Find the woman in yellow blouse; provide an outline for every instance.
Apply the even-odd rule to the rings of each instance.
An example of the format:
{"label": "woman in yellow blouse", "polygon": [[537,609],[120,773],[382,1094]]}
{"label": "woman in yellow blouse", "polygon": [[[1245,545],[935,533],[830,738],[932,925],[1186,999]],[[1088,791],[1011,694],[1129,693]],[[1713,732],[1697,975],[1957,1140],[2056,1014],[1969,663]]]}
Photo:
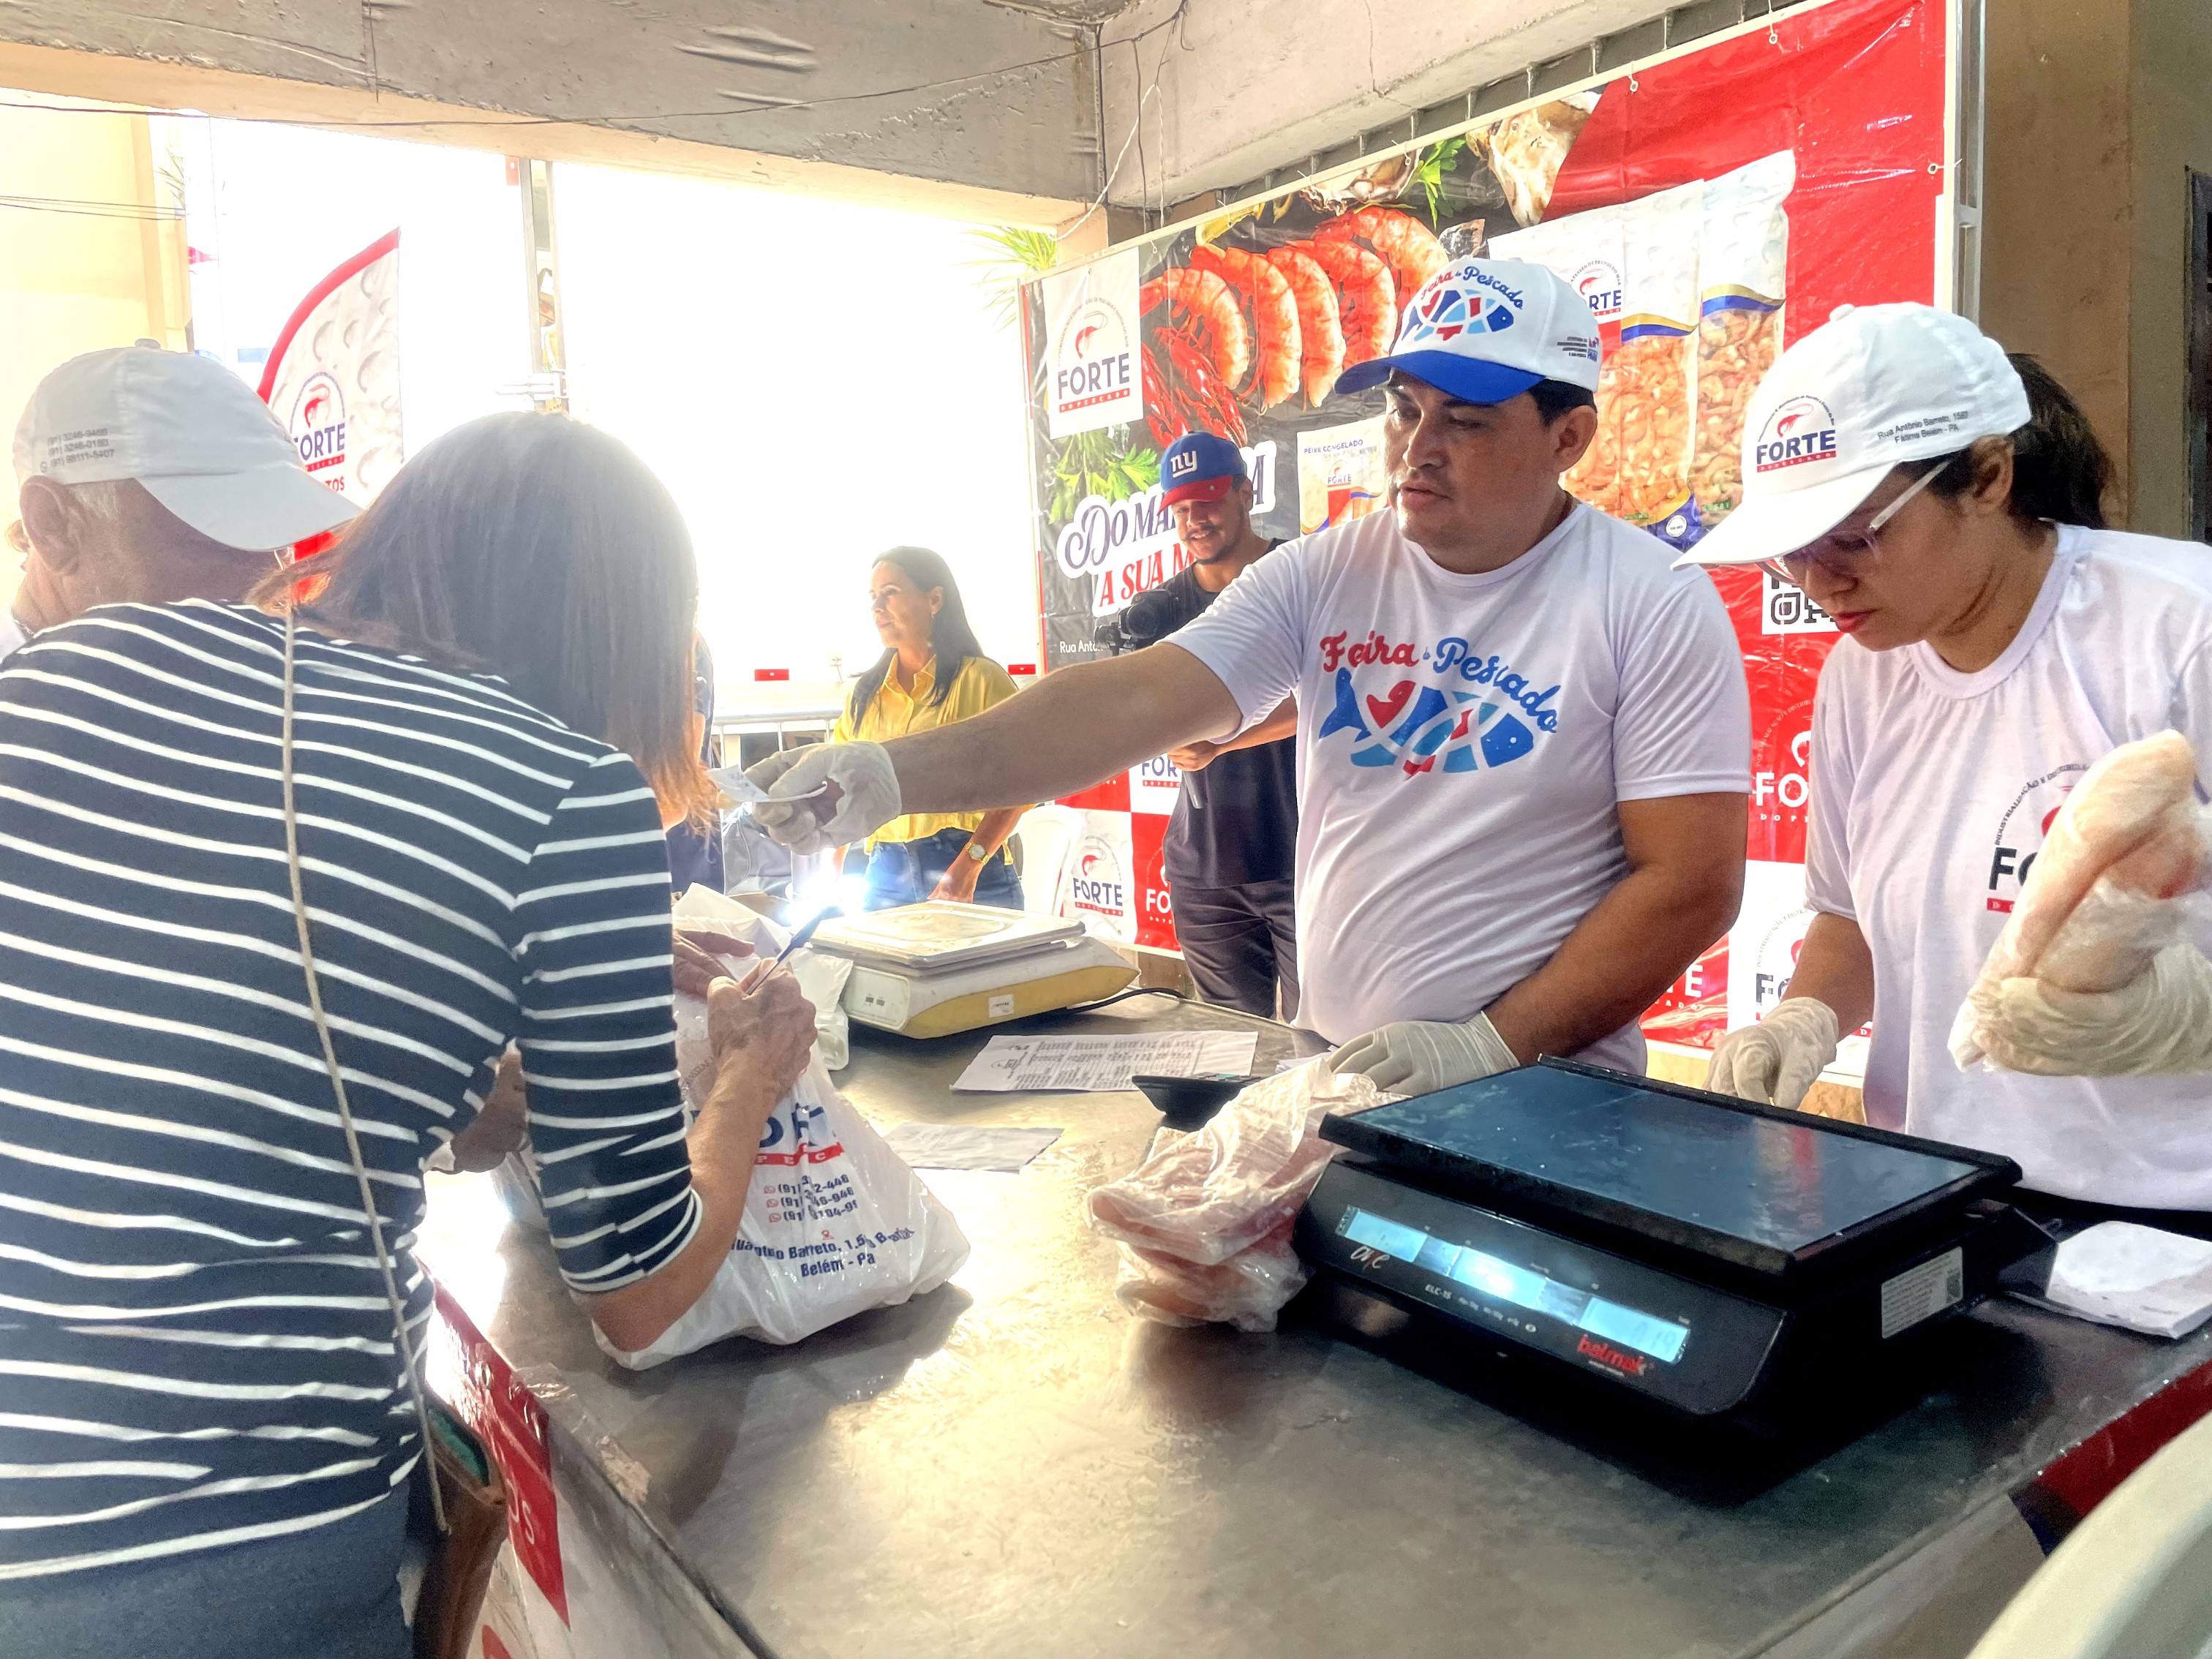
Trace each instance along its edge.
{"label": "woman in yellow blouse", "polygon": [[[859,680],[831,735],[832,742],[880,741],[966,720],[1014,695],[1017,689],[1003,667],[983,655],[968,620],[960,592],[944,559],[927,549],[900,546],[882,556],[871,568],[870,592],[873,618],[885,653]],[[1003,848],[1023,810],[1007,807],[987,813],[908,815],[885,823],[865,846],[868,909],[877,909],[933,899],[1024,908],[1020,883]]]}

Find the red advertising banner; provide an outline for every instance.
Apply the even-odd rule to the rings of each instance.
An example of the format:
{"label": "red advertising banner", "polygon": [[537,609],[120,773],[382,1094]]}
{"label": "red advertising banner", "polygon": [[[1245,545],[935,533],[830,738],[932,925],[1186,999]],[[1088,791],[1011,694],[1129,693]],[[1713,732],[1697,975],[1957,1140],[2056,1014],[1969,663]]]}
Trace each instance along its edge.
{"label": "red advertising banner", "polygon": [[[1745,406],[1780,349],[1847,304],[1937,299],[1952,201],[1947,154],[1950,17],[1943,0],[1829,0],[1731,32],[1605,81],[1558,93],[1156,236],[1030,285],[1026,308],[1042,624],[1048,669],[1112,649],[1111,614],[1184,562],[1157,487],[1159,450],[1184,431],[1203,427],[1237,441],[1255,471],[1261,532],[1293,538],[1355,513],[1389,509],[1379,446],[1380,393],[1332,396],[1336,374],[1388,349],[1401,306],[1447,259],[1477,252],[1550,264],[1586,295],[1607,348],[1597,441],[1565,481],[1578,496],[1677,547],[1692,544],[1735,504]],[[1778,999],[1802,937],[1808,740],[1814,689],[1835,630],[1800,593],[1755,571],[1717,574],[1743,652],[1753,710],[1752,874],[1739,924],[1651,1012],[1650,1036],[1698,1043]],[[1162,761],[1067,803],[1086,811],[1099,853],[1124,861],[1126,906],[1111,921],[1122,938],[1164,945],[1172,940],[1170,902],[1146,858],[1172,806],[1173,772]],[[1055,374],[1071,386],[1101,349],[1133,340],[1138,383],[1079,417],[1048,418]]]}

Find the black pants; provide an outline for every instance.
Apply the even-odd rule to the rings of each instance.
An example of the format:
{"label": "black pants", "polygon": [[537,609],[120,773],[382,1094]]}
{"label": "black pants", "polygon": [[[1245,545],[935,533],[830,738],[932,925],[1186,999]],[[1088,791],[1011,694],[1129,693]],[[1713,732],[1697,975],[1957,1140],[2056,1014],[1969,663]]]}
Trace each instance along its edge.
{"label": "black pants", "polygon": [[1228,887],[1170,886],[1176,932],[1187,965],[1201,996],[1208,1002],[1266,1018],[1278,1018],[1278,988],[1280,994],[1279,1018],[1294,1018],[1299,1002],[1292,881],[1287,879]]}

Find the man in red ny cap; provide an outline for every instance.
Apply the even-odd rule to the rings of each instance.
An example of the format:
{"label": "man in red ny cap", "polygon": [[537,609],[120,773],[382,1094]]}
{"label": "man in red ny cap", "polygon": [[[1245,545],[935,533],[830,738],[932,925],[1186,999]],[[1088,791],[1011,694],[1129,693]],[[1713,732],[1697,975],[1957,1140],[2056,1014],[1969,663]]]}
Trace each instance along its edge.
{"label": "man in red ny cap", "polygon": [[[1267,1018],[1296,1016],[1297,989],[1293,870],[1297,837],[1296,704],[1291,699],[1262,722],[1224,743],[1199,742],[1170,751],[1168,759],[1182,772],[1181,792],[1165,836],[1164,864],[1179,944],[1195,985],[1206,1000]],[[1161,585],[1158,623],[1162,637],[1199,617],[1231,583],[1274,546],[1252,526],[1254,491],[1243,456],[1234,442],[1212,434],[1194,432],[1175,441],[1162,458],[1163,496],[1193,564]]]}

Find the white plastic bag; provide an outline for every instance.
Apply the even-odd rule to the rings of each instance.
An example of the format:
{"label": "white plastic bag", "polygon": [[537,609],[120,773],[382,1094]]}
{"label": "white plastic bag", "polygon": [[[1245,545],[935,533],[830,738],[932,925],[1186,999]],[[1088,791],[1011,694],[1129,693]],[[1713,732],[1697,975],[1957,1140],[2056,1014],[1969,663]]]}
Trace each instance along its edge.
{"label": "white plastic bag", "polygon": [[[849,1064],[849,1018],[842,1000],[853,968],[851,959],[802,947],[786,963],[816,1012],[817,1039],[826,1065],[833,1073]],[[694,884],[673,904],[673,915],[679,925],[686,921],[711,922],[718,930],[753,945],[755,958],[729,957],[723,963],[734,978],[741,979],[761,960],[773,960],[788,942],[791,932],[752,909],[708,888]],[[679,1067],[687,1080],[695,1076],[701,1064],[711,1064],[711,1055],[705,1048],[705,1010],[702,1000],[678,995],[678,1003]]]}
{"label": "white plastic bag", "polygon": [[1361,1110],[1396,1098],[1362,1075],[1335,1076],[1323,1057],[1249,1086],[1194,1134],[1160,1133],[1146,1161],[1127,1176],[1095,1189],[1086,1201],[1091,1225],[1121,1243],[1123,1268],[1116,1298],[1138,1316],[1170,1324],[1225,1322],[1251,1332],[1273,1330],[1279,1310],[1309,1277],[1289,1244],[1295,1218],[1338,1148],[1316,1136],[1321,1121],[1332,1114]]}
{"label": "white plastic bag", "polygon": [[599,1346],[625,1367],[641,1370],[733,1335],[788,1345],[867,1310],[898,1304],[943,1285],[966,1261],[970,1247],[951,1213],[835,1087],[817,1052],[796,1088],[769,1120],[760,1147],[738,1240],[706,1292],[654,1344],[636,1352],[619,1351],[593,1328]]}
{"label": "white plastic bag", "polygon": [[2063,1018],[2039,1035],[2033,1018],[2050,992],[2100,994],[2133,985],[2179,938],[2202,902],[2192,897],[2212,877],[2212,827],[2195,799],[2196,760],[2186,738],[2169,730],[2121,746],[2092,765],[2052,821],[2012,912],[1954,1020],[1948,1045],[1958,1066],[2074,1074],[2067,1058],[2044,1037],[2069,1040]]}

